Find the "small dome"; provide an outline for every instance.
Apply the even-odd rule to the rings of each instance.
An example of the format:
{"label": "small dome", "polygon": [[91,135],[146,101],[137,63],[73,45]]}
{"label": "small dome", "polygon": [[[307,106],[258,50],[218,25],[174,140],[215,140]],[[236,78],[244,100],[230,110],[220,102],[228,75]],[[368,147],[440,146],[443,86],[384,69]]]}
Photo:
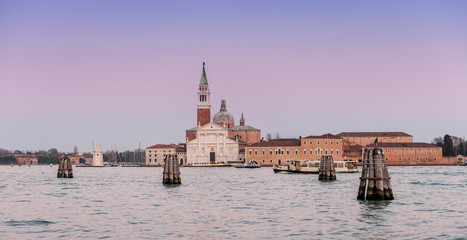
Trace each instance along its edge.
{"label": "small dome", "polygon": [[226,102],[227,101],[223,100],[221,102],[221,108],[219,112],[215,114],[213,118],[213,122],[221,126],[224,126],[229,128],[234,126],[234,117],[227,111],[226,106]]}

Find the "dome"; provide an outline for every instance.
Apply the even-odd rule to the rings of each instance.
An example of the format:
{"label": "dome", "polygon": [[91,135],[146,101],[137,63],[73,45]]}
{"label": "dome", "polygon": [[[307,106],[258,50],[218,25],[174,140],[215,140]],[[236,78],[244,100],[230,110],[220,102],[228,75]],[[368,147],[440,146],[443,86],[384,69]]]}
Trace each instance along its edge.
{"label": "dome", "polygon": [[221,108],[219,112],[215,114],[213,118],[213,122],[221,126],[227,127],[229,128],[234,126],[234,117],[227,111],[226,106],[226,102],[227,101],[223,100],[221,102]]}

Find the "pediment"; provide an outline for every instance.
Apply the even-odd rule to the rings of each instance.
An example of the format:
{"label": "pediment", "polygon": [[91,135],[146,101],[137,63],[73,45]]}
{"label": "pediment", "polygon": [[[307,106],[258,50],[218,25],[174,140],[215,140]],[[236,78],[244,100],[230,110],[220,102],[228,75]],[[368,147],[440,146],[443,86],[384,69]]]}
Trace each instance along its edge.
{"label": "pediment", "polygon": [[208,123],[198,128],[198,131],[203,130],[211,130],[215,131],[219,130],[223,130],[227,131],[227,128],[221,126],[212,122],[211,122],[209,123]]}

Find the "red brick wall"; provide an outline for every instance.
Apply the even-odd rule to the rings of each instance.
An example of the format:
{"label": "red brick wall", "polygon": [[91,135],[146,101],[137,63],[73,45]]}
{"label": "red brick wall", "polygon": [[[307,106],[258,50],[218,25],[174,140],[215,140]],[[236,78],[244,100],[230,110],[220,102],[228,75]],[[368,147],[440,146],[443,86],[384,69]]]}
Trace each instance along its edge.
{"label": "red brick wall", "polygon": [[378,142],[391,143],[411,142],[413,142],[413,137],[411,136],[401,136],[399,137],[344,137],[344,139],[348,140],[350,143],[350,145],[354,145],[356,144],[364,146],[371,144],[375,142],[376,138],[378,138]]}
{"label": "red brick wall", "polygon": [[406,147],[402,148],[383,148],[385,156],[388,165],[398,166],[423,165],[445,165],[450,164],[443,160],[441,147],[426,148],[414,147]]}
{"label": "red brick wall", "polygon": [[[324,155],[328,155],[332,156],[334,160],[344,160],[343,155],[343,150],[342,139],[301,139],[301,146],[294,146],[272,147],[267,146],[263,147],[246,147],[245,152],[246,158],[246,162],[253,160],[257,160],[260,165],[265,166],[269,166],[283,164],[281,165],[287,164],[286,160],[319,160]],[[318,148],[322,150],[322,154],[315,152]],[[281,154],[275,154],[280,148],[283,153]],[[310,149],[313,152],[310,154]]]}
{"label": "red brick wall", "polygon": [[197,121],[196,125],[197,127],[199,122],[201,125],[202,126],[210,122],[210,109],[197,109]]}

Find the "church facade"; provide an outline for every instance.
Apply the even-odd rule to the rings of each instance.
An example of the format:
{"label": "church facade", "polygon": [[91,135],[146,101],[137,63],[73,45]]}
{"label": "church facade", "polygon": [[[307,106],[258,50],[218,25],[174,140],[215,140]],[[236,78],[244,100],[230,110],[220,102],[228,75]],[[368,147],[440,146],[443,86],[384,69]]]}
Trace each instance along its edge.
{"label": "church facade", "polygon": [[239,160],[239,152],[243,150],[247,144],[260,142],[260,130],[245,124],[245,120],[243,114],[242,115],[239,126],[235,126],[233,115],[227,111],[225,99],[221,101],[221,108],[219,112],[215,114],[212,119],[211,115],[210,92],[205,69],[205,65],[203,62],[203,68],[198,91],[197,116],[197,126],[193,128],[186,130],[186,135],[187,143],[186,147],[187,155],[187,164],[211,164],[226,163]]}

